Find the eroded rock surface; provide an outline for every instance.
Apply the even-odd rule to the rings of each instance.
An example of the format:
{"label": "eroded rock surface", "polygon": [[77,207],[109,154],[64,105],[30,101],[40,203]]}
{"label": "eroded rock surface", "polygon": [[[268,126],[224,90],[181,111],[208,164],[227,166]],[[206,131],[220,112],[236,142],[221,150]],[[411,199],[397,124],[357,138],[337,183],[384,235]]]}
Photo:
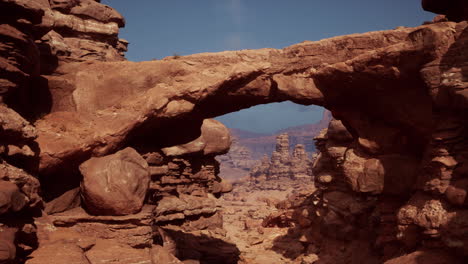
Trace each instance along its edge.
{"label": "eroded rock surface", "polygon": [[126,148],[112,155],[98,158],[93,158],[80,165],[80,170],[83,176],[83,181],[81,185],[81,191],[84,204],[89,212],[99,215],[125,215],[138,213],[142,207],[149,187],[150,179],[150,175],[147,162],[132,148]]}

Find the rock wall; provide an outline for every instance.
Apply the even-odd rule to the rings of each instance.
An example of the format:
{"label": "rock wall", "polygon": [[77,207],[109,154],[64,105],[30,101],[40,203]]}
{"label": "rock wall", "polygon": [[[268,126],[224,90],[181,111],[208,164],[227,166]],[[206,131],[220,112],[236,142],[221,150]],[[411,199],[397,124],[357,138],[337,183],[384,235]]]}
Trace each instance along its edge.
{"label": "rock wall", "polygon": [[[39,155],[41,149],[36,142],[38,131],[33,123],[51,111],[62,110],[75,105],[74,99],[63,97],[70,86],[59,77],[63,74],[58,68],[75,63],[87,63],[95,61],[117,62],[125,60],[124,55],[128,42],[118,38],[119,27],[124,27],[125,21],[117,11],[94,0],[52,1],[0,1],[0,185],[0,263],[162,263],[178,253],[168,249],[168,239],[163,230],[158,228],[170,225],[182,228],[184,232],[222,228],[222,221],[216,199],[222,193],[230,191],[232,187],[218,178],[219,164],[213,157],[228,151],[230,144],[229,131],[220,123],[213,120],[198,121],[194,130],[200,135],[181,144],[171,144],[167,146],[151,147],[143,141],[134,140],[114,153],[88,159],[78,158],[79,162],[73,162],[54,173],[43,173],[39,171]],[[157,246],[154,241],[165,245],[164,249]],[[180,234],[175,232],[172,239],[176,239]]]}
{"label": "rock wall", "polygon": [[2,42],[0,49],[2,55],[1,78],[2,89],[0,95],[5,102],[27,118],[35,119],[49,112],[53,93],[48,90],[48,82],[54,82],[54,78],[45,75],[57,75],[56,68],[64,63],[92,61],[122,61],[128,44],[126,41],[118,38],[119,27],[124,27],[125,19],[115,10],[94,0],[47,1],[5,0],[0,3],[2,13],[0,35]]}

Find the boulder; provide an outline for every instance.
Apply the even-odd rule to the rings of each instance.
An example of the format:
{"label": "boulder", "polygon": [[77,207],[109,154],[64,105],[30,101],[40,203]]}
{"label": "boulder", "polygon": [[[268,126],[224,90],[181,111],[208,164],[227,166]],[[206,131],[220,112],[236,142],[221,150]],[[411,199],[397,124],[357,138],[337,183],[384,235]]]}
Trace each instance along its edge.
{"label": "boulder", "polygon": [[340,142],[345,142],[354,140],[353,139],[353,137],[340,120],[333,119],[329,124],[327,134],[329,139]]}
{"label": "boulder", "polygon": [[79,166],[80,170],[83,176],[81,187],[82,198],[87,211],[96,215],[125,215],[138,213],[141,209],[149,186],[150,176],[147,163],[133,148],[126,148],[116,153],[104,157],[92,158]]}
{"label": "boulder", "polygon": [[47,203],[46,204],[44,210],[47,214],[51,214],[63,212],[67,210],[75,208],[79,206],[81,201],[80,198],[80,188],[75,188],[73,189],[68,191],[51,201]]}
{"label": "boulder", "polygon": [[218,155],[227,153],[231,144],[231,140],[229,131],[221,122],[211,119],[206,119],[203,123],[201,129],[201,135],[196,139],[190,142],[185,144],[162,149],[165,155],[170,156],[179,156],[197,153],[201,153],[204,155]]}
{"label": "boulder", "polygon": [[12,212],[16,212],[21,210],[27,203],[27,197],[21,193],[18,187],[14,184],[10,182],[6,181],[0,181],[0,215],[5,213]]}
{"label": "boulder", "polygon": [[358,151],[354,149],[348,149],[345,155],[345,160],[343,166],[343,171],[347,181],[350,185],[354,191],[377,194],[382,192],[384,188],[384,181],[385,173],[383,165],[379,159],[369,157]]}
{"label": "boulder", "polygon": [[10,261],[14,260],[16,256],[16,247],[14,243],[15,240],[16,230],[3,226],[0,223],[0,263],[10,263]]}
{"label": "boulder", "polygon": [[5,162],[0,162],[0,180],[8,181],[15,184],[20,189],[21,193],[25,195],[26,200],[29,207],[34,207],[38,205],[43,201],[39,194],[40,190],[40,185],[39,180],[29,174],[23,170],[15,167]]}
{"label": "boulder", "polygon": [[13,110],[0,102],[0,135],[4,140],[7,139],[19,141],[24,141],[36,139],[37,135],[35,128],[26,120]]}

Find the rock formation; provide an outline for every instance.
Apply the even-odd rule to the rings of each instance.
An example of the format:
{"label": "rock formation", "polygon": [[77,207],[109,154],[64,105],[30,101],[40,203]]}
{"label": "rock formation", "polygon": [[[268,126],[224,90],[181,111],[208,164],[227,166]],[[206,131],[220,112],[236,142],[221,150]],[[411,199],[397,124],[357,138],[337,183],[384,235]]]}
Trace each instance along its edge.
{"label": "rock formation", "polygon": [[272,153],[270,161],[267,156],[263,157],[257,165],[253,167],[250,174],[252,179],[268,180],[295,179],[302,178],[311,180],[312,175],[311,166],[311,161],[306,153],[304,145],[298,144],[295,147],[291,156],[289,146],[289,135],[285,133],[277,136],[276,150]]}
{"label": "rock formation", "polygon": [[308,154],[305,150],[305,146],[300,144],[297,144],[294,149],[291,160],[291,165],[290,169],[291,173],[293,176],[293,178],[310,178],[312,175],[311,165],[311,161]]}
{"label": "rock formation", "polygon": [[276,150],[272,153],[271,158],[271,164],[266,178],[291,178],[290,167],[289,139],[289,136],[286,134],[280,134],[277,138]]}
{"label": "rock formation", "polygon": [[316,123],[303,125],[290,127],[279,130],[272,134],[265,134],[255,133],[238,129],[230,129],[233,137],[237,138],[239,144],[251,150],[251,156],[255,159],[261,159],[263,155],[270,155],[275,150],[276,144],[276,135],[286,133],[288,132],[290,148],[294,148],[295,145],[300,144],[305,145],[306,151],[309,152],[314,152],[316,151],[313,139],[322,129],[327,127],[329,122],[331,119],[331,112],[325,109],[322,116],[322,119]]}
{"label": "rock formation", "polygon": [[[230,129],[231,135],[233,139],[230,150],[227,154],[217,157],[221,165],[220,175],[224,178],[232,180],[238,180],[248,176],[255,165],[259,165],[256,170],[258,175],[262,174],[266,175],[269,165],[261,164],[256,160],[263,160],[265,155],[269,156],[276,148],[276,136],[272,135],[267,135],[236,129]],[[298,150],[299,158],[292,161],[295,168],[293,174],[311,175],[310,167],[304,156],[305,152],[311,152],[315,151],[315,146],[311,147],[313,145],[313,139],[323,128],[327,127],[331,117],[331,113],[325,109],[322,119],[319,122],[312,124],[293,127],[281,130],[281,134],[288,133],[289,148],[294,148],[299,145],[303,145],[304,154],[299,154],[302,150]],[[309,168],[308,173],[305,169]],[[264,169],[259,168],[264,167]]]}
{"label": "rock formation", "polygon": [[242,178],[247,176],[251,168],[255,165],[255,161],[252,157],[250,149],[240,144],[237,138],[233,138],[231,146],[229,151],[227,154],[218,156],[216,159],[220,162],[220,173],[221,177],[225,179],[229,179],[234,181]]}
{"label": "rock formation", "polygon": [[[294,45],[281,50],[269,49],[207,53],[140,63],[125,61],[122,55],[127,43],[118,39],[118,29],[125,24],[123,18],[113,9],[93,0],[48,1],[0,0],[0,213],[0,262],[47,263],[157,263],[160,257],[208,263],[235,263],[238,250],[218,238],[209,240],[207,233],[223,236],[219,211],[214,198],[232,188],[217,176],[219,166],[214,156],[228,152],[230,142],[228,130],[221,124],[206,119],[260,104],[289,100],[305,105],[316,104],[328,108],[336,119],[316,141],[321,153],[314,165],[318,191],[300,201],[303,206],[292,206],[293,213],[301,210],[301,218],[274,217],[270,219],[299,221],[306,225],[290,231],[303,241],[332,241],[340,247],[324,247],[317,255],[323,262],[339,248],[349,263],[371,262],[412,263],[437,252],[440,259],[457,263],[468,256],[466,195],[467,189],[467,71],[467,4],[463,1],[422,1],[426,9],[448,15],[423,26],[345,36]],[[88,187],[87,180],[110,176],[100,168],[111,171],[114,158],[117,165],[137,175],[117,175],[98,189],[106,191],[112,186],[124,186],[134,202],[128,211],[117,212],[96,206],[103,193],[94,194]],[[274,156],[275,175],[287,175],[278,162],[283,162],[284,146]],[[115,159],[120,151],[132,147],[136,152],[130,160]],[[321,229],[321,236],[304,234],[306,227]],[[144,205],[140,205],[148,174],[150,178]],[[134,176],[143,185],[125,184]],[[283,252],[289,256],[308,249],[296,246],[298,252]],[[295,158],[300,159],[302,150],[298,147]],[[213,255],[213,247],[222,249]],[[359,250],[373,247],[376,251]]]}
{"label": "rock formation", "polygon": [[80,171],[83,176],[81,188],[82,196],[82,200],[88,212],[98,215],[127,215],[137,213],[141,210],[147,193],[150,181],[150,175],[147,162],[132,148],[127,148],[112,155],[93,158],[80,165]]}

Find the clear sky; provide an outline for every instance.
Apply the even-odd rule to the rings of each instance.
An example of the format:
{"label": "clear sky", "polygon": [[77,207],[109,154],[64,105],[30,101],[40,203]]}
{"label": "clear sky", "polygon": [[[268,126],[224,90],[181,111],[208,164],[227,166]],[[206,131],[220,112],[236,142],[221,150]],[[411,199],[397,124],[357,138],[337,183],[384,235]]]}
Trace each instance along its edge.
{"label": "clear sky", "polygon": [[[135,1],[121,0],[101,0],[102,3],[110,5],[124,15],[127,22],[126,27],[121,30],[120,37],[127,39],[130,43],[126,58],[132,61],[159,59],[175,54],[186,55],[195,53],[245,49],[270,48],[282,48],[306,40],[316,40],[341,35],[379,30],[393,29],[398,26],[416,26],[433,18],[434,14],[423,11],[419,0],[139,0]],[[228,126],[258,132],[273,132],[281,128],[315,122],[320,119],[322,110],[318,107],[303,107],[287,102],[256,107],[217,118]]]}

